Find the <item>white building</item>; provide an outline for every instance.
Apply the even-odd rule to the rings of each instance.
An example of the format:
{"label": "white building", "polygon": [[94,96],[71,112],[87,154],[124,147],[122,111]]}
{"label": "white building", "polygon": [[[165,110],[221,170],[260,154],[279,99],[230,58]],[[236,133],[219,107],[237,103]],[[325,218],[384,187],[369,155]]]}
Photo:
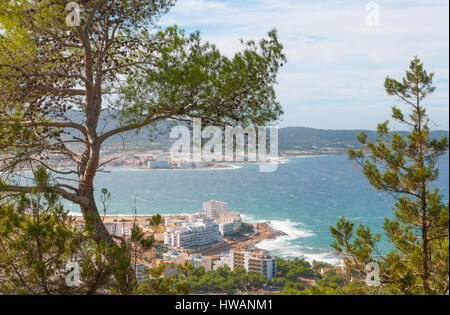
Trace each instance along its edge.
{"label": "white building", "polygon": [[[213,201],[204,202],[203,204],[202,211],[199,213],[203,216],[211,219],[218,223],[220,229],[220,224],[222,224],[221,230],[221,235],[228,235],[234,232],[238,231],[241,224],[241,220],[240,213],[235,211],[231,211],[227,210],[227,202],[216,201],[212,200]],[[230,231],[232,225],[228,225],[229,223],[233,223],[233,231]],[[227,233],[223,234],[224,230]]]}
{"label": "white building", "polygon": [[216,201],[212,201],[214,200],[206,202],[203,203],[202,212],[206,217],[216,220],[219,220],[221,214],[227,211],[227,204],[226,202]]}
{"label": "white building", "polygon": [[124,228],[122,224],[108,223],[104,223],[105,227],[109,234],[114,235],[119,237],[123,237],[124,235]]}
{"label": "white building", "polygon": [[169,162],[167,161],[152,161],[148,162],[148,168],[155,169],[169,169],[170,167]]}
{"label": "white building", "polygon": [[231,269],[233,268],[232,259],[231,261],[231,257],[228,253],[228,255],[222,256],[218,259],[213,261],[213,270],[217,270],[219,268],[227,266]]}
{"label": "white building", "polygon": [[218,224],[213,223],[211,220],[205,219],[195,222],[185,223],[180,227],[168,227],[164,235],[164,243],[169,246],[173,248],[181,248],[192,249],[202,247],[209,245],[218,241],[220,236]]}
{"label": "white building", "polygon": [[267,280],[271,280],[276,274],[276,259],[270,256],[268,251],[255,248],[249,248],[245,249],[232,249],[229,254],[229,263],[230,261],[233,269],[240,267],[244,268],[247,272],[254,273],[266,276]]}
{"label": "white building", "polygon": [[183,264],[185,260],[185,259],[188,255],[184,253],[180,253],[177,251],[170,251],[163,254],[163,259],[164,261],[173,263],[178,264]]}
{"label": "white building", "polygon": [[221,236],[226,236],[231,235],[235,233],[235,223],[233,222],[227,222],[225,223],[219,223],[219,231]]}
{"label": "white building", "polygon": [[163,257],[164,261],[173,263],[178,264],[183,264],[187,262],[196,268],[202,267],[204,268],[206,272],[208,272],[212,270],[212,259],[209,257],[204,257],[201,255],[189,255],[185,253],[179,253],[176,251],[172,251],[164,254]]}
{"label": "white building", "polygon": [[129,226],[124,226],[123,224],[109,223],[105,223],[105,227],[109,233],[109,234],[114,235],[119,237],[123,237],[127,238],[131,236],[131,227]]}
{"label": "white building", "polygon": [[188,168],[195,168],[196,166],[195,162],[187,161],[183,161],[178,163],[178,167],[181,168],[185,169]]}

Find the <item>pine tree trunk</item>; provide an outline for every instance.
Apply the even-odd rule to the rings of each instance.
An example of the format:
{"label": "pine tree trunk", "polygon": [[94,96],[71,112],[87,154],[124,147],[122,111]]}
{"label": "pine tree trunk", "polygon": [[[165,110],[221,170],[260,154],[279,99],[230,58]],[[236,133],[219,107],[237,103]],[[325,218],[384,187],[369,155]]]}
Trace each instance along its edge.
{"label": "pine tree trunk", "polygon": [[94,199],[94,192],[92,188],[91,190],[85,193],[84,197],[88,199],[89,203],[87,207],[82,206],[81,208],[86,224],[88,231],[91,233],[94,240],[97,244],[103,240],[107,245],[112,246],[114,242],[112,237],[106,229],[103,223]]}
{"label": "pine tree trunk", "polygon": [[[428,249],[428,236],[427,215],[427,211],[426,196],[422,196],[422,219],[421,234],[422,246],[422,272],[421,276],[423,289],[423,295],[429,294],[430,289],[428,284],[429,272]],[[425,195],[425,190],[424,193]]]}
{"label": "pine tree trunk", "polygon": [[79,194],[87,200],[86,204],[80,205],[88,232],[92,234],[93,239],[97,243],[103,240],[107,245],[112,246],[114,242],[113,238],[106,229],[103,223],[96,204],[94,194],[94,180],[98,167],[100,156],[100,146],[97,141],[97,136],[95,132],[91,135],[90,144],[84,154],[82,166],[80,169],[79,178],[79,187],[80,191]]}

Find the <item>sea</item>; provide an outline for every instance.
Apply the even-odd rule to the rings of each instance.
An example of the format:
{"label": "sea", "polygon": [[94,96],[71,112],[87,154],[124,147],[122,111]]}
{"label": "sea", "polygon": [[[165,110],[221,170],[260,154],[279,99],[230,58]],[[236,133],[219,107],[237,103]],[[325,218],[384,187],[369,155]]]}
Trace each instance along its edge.
{"label": "sea", "polygon": [[[359,224],[368,225],[374,233],[382,233],[382,227],[385,217],[392,218],[394,202],[387,194],[373,189],[358,167],[345,156],[312,156],[308,157],[283,158],[274,172],[260,173],[258,164],[236,164],[227,169],[161,170],[118,168],[107,169],[105,173],[98,173],[95,182],[97,202],[100,206],[100,188],[107,188],[111,195],[107,213],[111,215],[122,214],[131,214],[134,207],[139,215],[166,214],[190,214],[201,210],[203,201],[216,200],[227,202],[229,210],[240,211],[244,222],[269,222],[272,227],[287,234],[274,239],[261,241],[257,246],[270,251],[272,255],[288,258],[301,257],[309,261],[318,260],[335,264],[340,261],[330,246],[332,239],[329,230],[342,216]],[[447,201],[449,194],[448,154],[441,157],[439,164],[440,174],[435,184]],[[78,206],[66,202],[65,208],[73,213],[80,213]],[[388,250],[391,246],[383,236],[379,245],[382,250]]]}

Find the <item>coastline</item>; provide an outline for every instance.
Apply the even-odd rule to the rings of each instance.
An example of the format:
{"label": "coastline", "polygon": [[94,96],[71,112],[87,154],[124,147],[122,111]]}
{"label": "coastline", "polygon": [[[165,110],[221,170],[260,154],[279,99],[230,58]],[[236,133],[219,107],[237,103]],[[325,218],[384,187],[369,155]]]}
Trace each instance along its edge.
{"label": "coastline", "polygon": [[[104,166],[106,170],[122,169],[123,170],[137,170],[160,171],[166,171],[170,170],[174,171],[189,170],[231,170],[238,169],[242,167],[242,165],[259,165],[282,164],[286,162],[286,159],[305,158],[309,158],[322,157],[342,155],[343,154],[285,154],[281,153],[276,160],[264,162],[265,161],[244,161],[214,162],[213,166],[199,167],[191,167],[181,168],[177,167],[163,168],[149,168],[144,166],[140,166],[135,164],[107,165]],[[53,168],[56,170],[67,169],[71,169],[74,167],[69,165],[64,166],[58,165]],[[23,171],[31,171],[32,169],[24,166]]]}
{"label": "coastline", "polygon": [[[290,239],[294,236],[290,232],[275,228],[270,220],[250,223],[244,222],[243,223],[254,228],[252,234],[238,234],[224,239],[220,242],[192,251],[205,256],[209,256],[217,258],[222,254],[234,248],[246,247],[250,247],[254,246],[259,248],[268,250],[272,255],[280,257],[296,257],[303,258],[310,262],[316,260],[326,262],[337,266],[341,264],[339,259],[331,253],[327,251],[321,251],[317,253],[305,253],[301,255],[292,256],[278,255],[272,252],[273,244],[266,249],[267,242],[272,243],[286,239]],[[138,224],[142,227],[147,226],[149,221],[153,215],[119,215],[110,215],[102,216],[104,223],[129,224],[136,219]],[[184,214],[161,214],[162,222],[167,217],[174,220],[183,219],[190,214],[186,213]],[[84,222],[82,215],[78,213],[71,213],[68,215],[75,219],[75,223],[80,223]]]}
{"label": "coastline", "polygon": [[[269,222],[248,223],[242,222],[245,224],[253,226],[253,233],[246,235],[243,234],[237,237],[227,238],[222,242],[220,243],[196,250],[199,254],[211,256],[214,256],[231,249],[246,246],[255,246],[259,243],[265,240],[269,240],[288,235],[288,234],[272,227]],[[135,219],[139,226],[146,226],[153,215],[107,215],[102,217],[104,223],[124,223],[122,224],[132,223]],[[83,223],[84,221],[82,214],[72,213],[70,215],[75,221],[75,223]],[[170,217],[172,219],[182,218],[186,215],[162,215],[162,221],[164,221],[166,217]]]}
{"label": "coastline", "polygon": [[281,160],[268,162],[260,161],[239,161],[221,162],[217,162],[214,165],[205,167],[179,168],[180,167],[162,168],[150,168],[142,166],[138,166],[134,164],[114,165],[107,166],[105,169],[120,169],[137,170],[160,171],[167,171],[198,170],[231,170],[238,169],[242,167],[242,165],[257,165],[282,163],[284,161],[280,159]]}
{"label": "coastline", "polygon": [[276,239],[278,237],[288,235],[282,231],[276,230],[267,222],[250,224],[254,226],[254,233],[248,236],[243,237],[235,240],[227,240],[223,243],[216,244],[204,249],[198,250],[199,254],[213,256],[230,250],[230,249],[248,246],[255,246],[264,240]]}
{"label": "coastline", "polygon": [[125,165],[111,166],[113,165],[105,167],[108,169],[125,169],[142,170],[157,171],[178,170],[212,170],[219,169],[217,170],[228,169],[232,169],[236,168],[236,166],[232,164],[215,164],[211,166],[206,167],[184,168],[179,168],[175,167],[171,168],[150,168],[142,166],[138,166],[133,164],[123,164]]}

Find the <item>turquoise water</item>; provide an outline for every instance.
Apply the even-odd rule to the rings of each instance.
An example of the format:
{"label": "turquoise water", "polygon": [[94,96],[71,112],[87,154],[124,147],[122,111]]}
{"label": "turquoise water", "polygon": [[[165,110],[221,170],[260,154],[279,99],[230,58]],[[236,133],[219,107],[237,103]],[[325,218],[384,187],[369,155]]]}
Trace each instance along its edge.
{"label": "turquoise water", "polygon": [[[96,179],[97,195],[103,186],[111,192],[112,200],[109,209],[109,214],[130,214],[135,196],[138,214],[171,214],[192,213],[200,210],[203,201],[214,200],[226,201],[230,210],[240,211],[246,222],[269,221],[276,228],[289,234],[274,240],[263,241],[259,246],[269,250],[276,255],[287,257],[304,257],[335,262],[335,258],[331,255],[329,226],[335,224],[340,216],[344,216],[360,224],[367,224],[375,231],[380,231],[385,216],[392,216],[391,203],[384,194],[375,191],[368,183],[359,169],[353,166],[345,156],[323,156],[319,157],[291,158],[280,164],[276,172],[270,173],[260,173],[258,165],[240,165],[236,168],[230,169],[196,170],[155,170],[109,169],[110,173],[99,173]],[[449,189],[448,154],[440,160],[440,176],[436,184],[447,197]],[[68,210],[80,212],[75,205],[67,205]]]}

